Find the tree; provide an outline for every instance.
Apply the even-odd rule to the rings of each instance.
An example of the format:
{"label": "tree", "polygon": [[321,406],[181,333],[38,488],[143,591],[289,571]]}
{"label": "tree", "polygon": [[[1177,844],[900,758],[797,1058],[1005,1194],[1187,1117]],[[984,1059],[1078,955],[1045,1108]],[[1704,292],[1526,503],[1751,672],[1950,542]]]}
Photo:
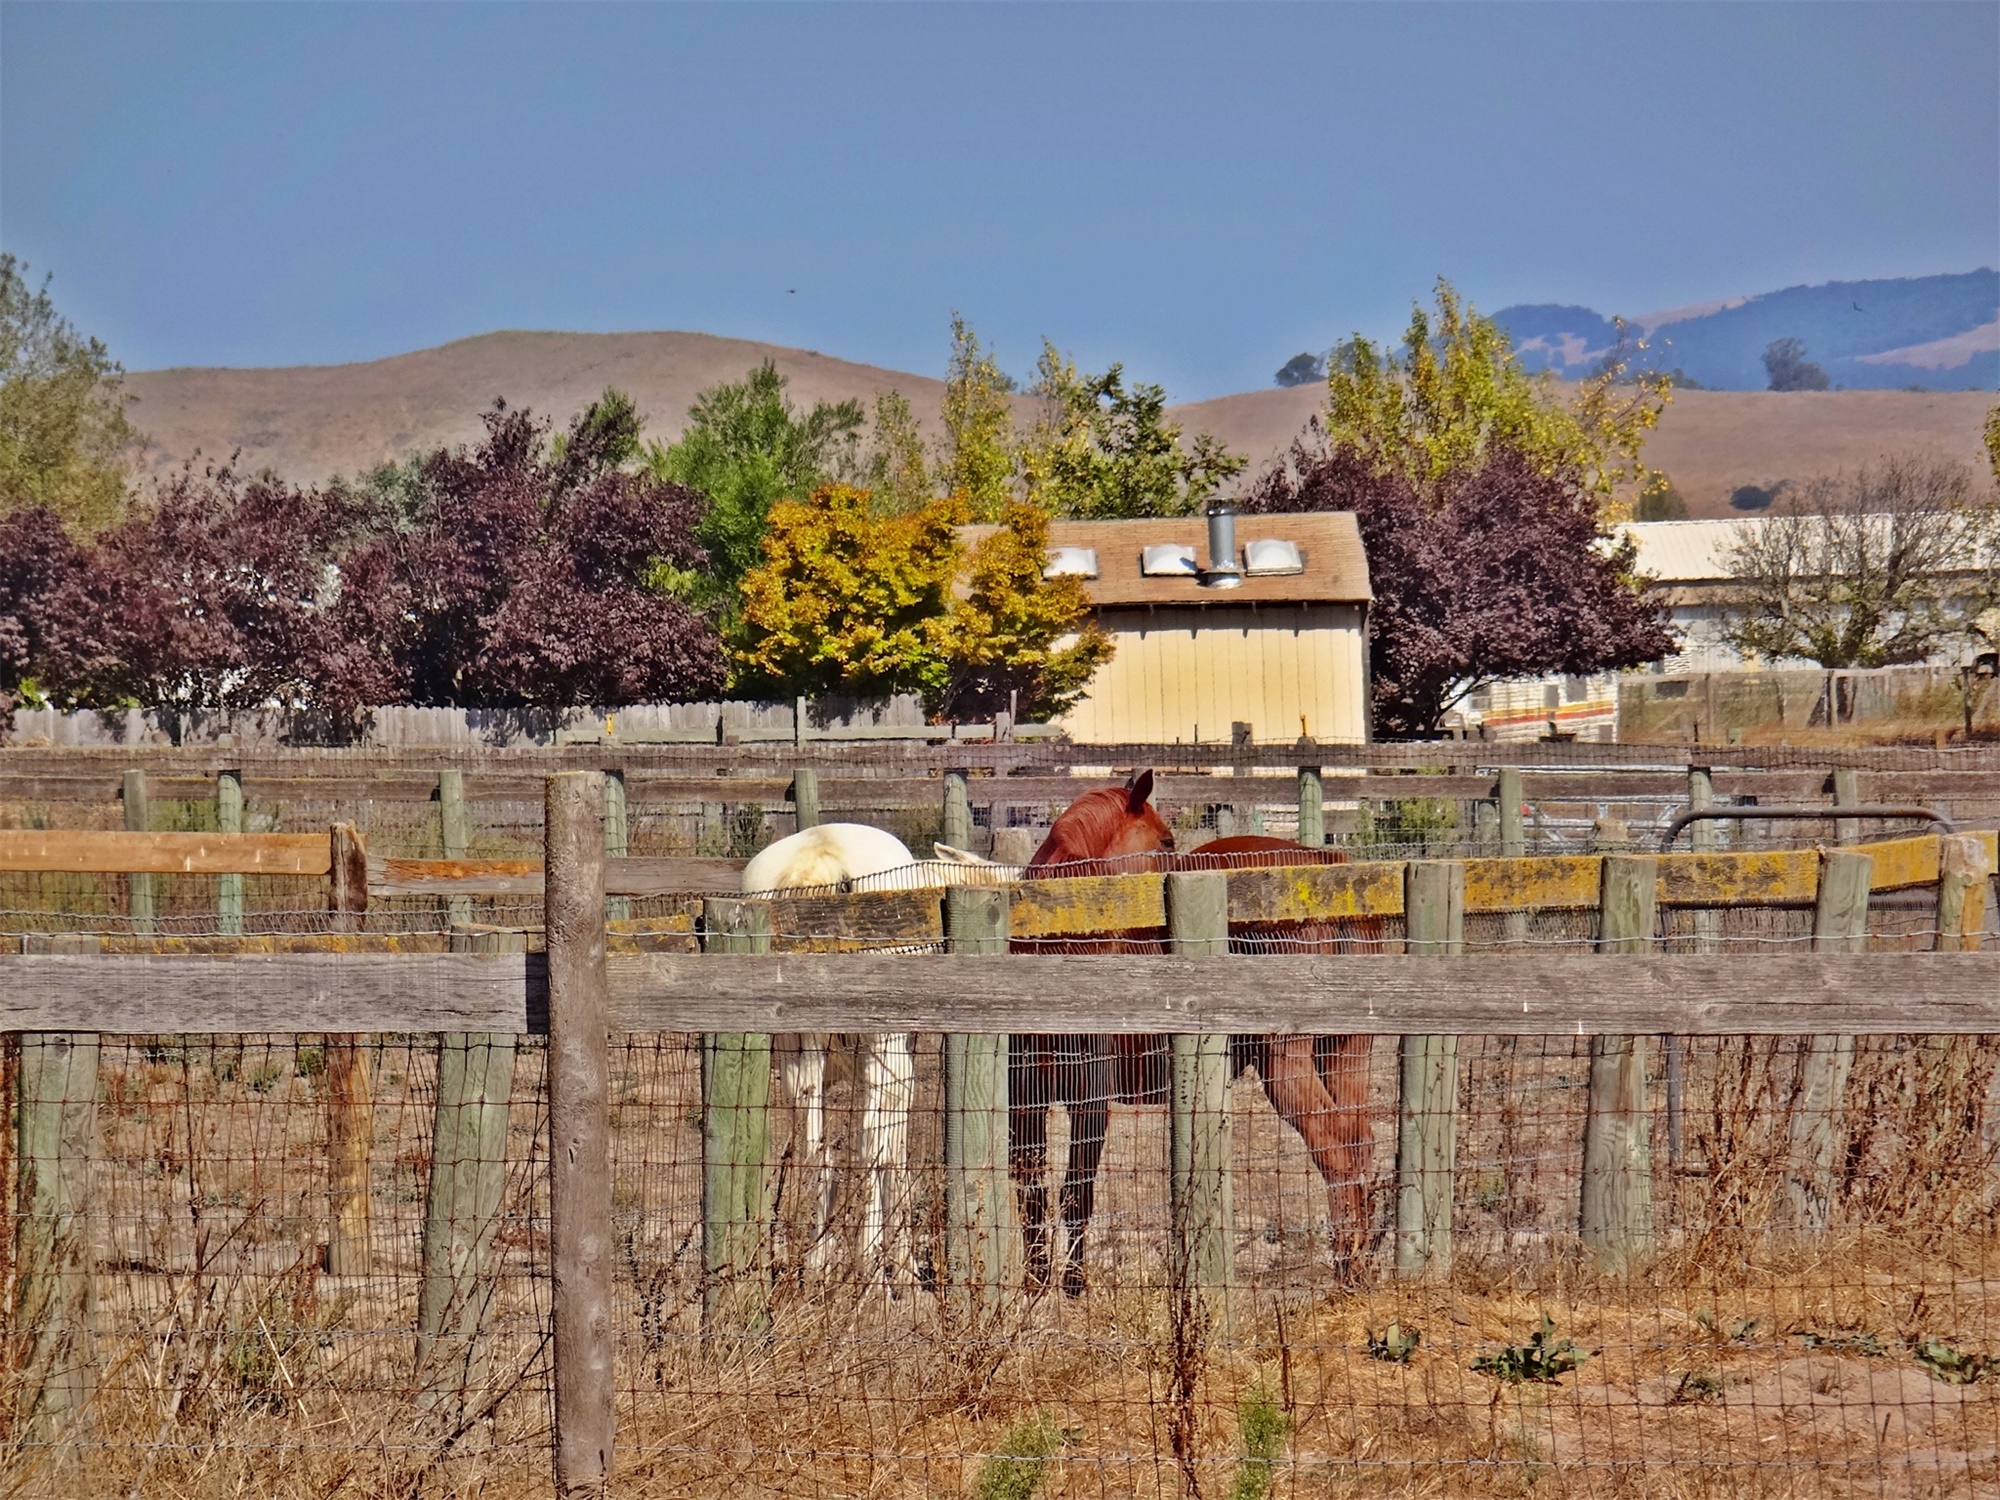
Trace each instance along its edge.
{"label": "tree", "polygon": [[1240,504],[1246,512],[1345,510],[1354,512],[1365,544],[1375,599],[1369,614],[1374,724],[1387,737],[1435,734],[1447,712],[1471,690],[1504,678],[1553,672],[1583,674],[1639,665],[1665,655],[1675,644],[1660,607],[1646,600],[1634,575],[1635,550],[1630,540],[1616,544],[1604,526],[1596,497],[1574,473],[1544,474],[1531,459],[1500,446],[1487,451],[1477,467],[1455,471],[1438,485],[1420,487],[1407,472],[1379,470],[1353,447],[1336,448],[1316,433],[1295,443],[1286,463],[1267,471]]}
{"label": "tree", "polygon": [[1017,501],[968,554],[959,531],[970,508],[962,496],[948,496],[912,512],[884,514],[863,489],[833,484],[803,502],[783,502],[773,508],[763,564],[746,576],[736,655],[738,689],[778,696],[919,693],[933,717],[987,713],[1015,702],[1023,716],[1058,711],[1074,699],[1109,649],[1109,638],[1090,621],[1088,597],[1077,579],[1043,580],[1048,521],[1035,507]]}
{"label": "tree", "polygon": [[876,508],[889,513],[904,513],[928,503],[937,496],[922,434],[908,399],[895,389],[878,394],[872,420],[872,445],[866,469],[866,487],[871,490]]}
{"label": "tree", "polygon": [[1823,369],[1806,358],[1806,346],[1799,338],[1786,337],[1771,341],[1761,357],[1769,377],[1768,389],[1775,392],[1822,391],[1828,389],[1830,381]]}
{"label": "tree", "polygon": [[1996,484],[2000,484],[2000,404],[1990,410],[1984,426],[1983,440],[1992,474]]}
{"label": "tree", "polygon": [[297,489],[268,473],[247,477],[224,465],[196,471],[189,465],[97,539],[56,584],[48,607],[57,627],[47,632],[42,666],[46,696],[65,707],[111,708],[130,704],[153,712],[177,744],[195,717],[269,706],[300,709],[313,701],[315,665],[336,648],[328,612],[338,585],[337,556],[368,523],[360,497],[347,488]]}
{"label": "tree", "polygon": [[98,339],[83,337],[58,313],[48,293],[48,280],[31,292],[23,264],[10,254],[0,254],[0,511],[44,506],[80,535],[97,531],[116,517],[123,507],[127,483],[126,452],[138,439],[126,416],[121,369]]}
{"label": "tree", "polygon": [[702,491],[708,502],[695,536],[708,555],[707,600],[727,607],[742,576],[757,563],[769,508],[780,499],[802,497],[851,469],[865,416],[860,401],[818,402],[802,417],[785,394],[787,379],[768,360],[739,382],[724,383],[701,393],[689,411],[687,427],[674,443],[648,445],[642,458],[654,481]]}
{"label": "tree", "polygon": [[1000,526],[975,545],[965,563],[963,596],[955,596],[943,633],[944,680],[926,700],[935,716],[949,720],[985,718],[1003,709],[1030,720],[1054,718],[1073,705],[1114,648],[1110,634],[1095,622],[1086,586],[1075,576],[1044,578],[1049,544],[1049,518],[1038,506],[1020,501],[1009,503]]}
{"label": "tree", "polygon": [[690,488],[618,464],[637,442],[637,415],[606,401],[581,414],[557,444],[546,443],[547,425],[498,403],[486,417],[487,437],[475,450],[437,451],[423,461],[412,524],[380,535],[345,558],[326,648],[315,665],[317,690],[331,709],[348,712],[373,703],[542,709],[555,716],[576,706],[704,698],[720,692],[726,671],[720,640],[711,615],[676,592],[676,586],[708,563],[695,535],[703,498]]}
{"label": "tree", "polygon": [[1903,455],[1862,468],[1850,478],[1822,477],[1790,491],[1781,511],[1743,525],[1723,556],[1737,595],[1723,625],[1724,638],[1744,653],[1769,659],[1802,658],[1828,668],[1870,667],[1920,661],[1971,627],[1964,591],[1949,575],[1970,572],[1994,540],[1992,510],[1976,502],[1967,473],[1955,464]]}
{"label": "tree", "polygon": [[1663,473],[1656,482],[1640,494],[1634,505],[1634,520],[1645,521],[1684,520],[1688,518],[1688,508],[1684,497]]}
{"label": "tree", "polygon": [[1326,379],[1326,364],[1323,357],[1307,352],[1300,352],[1280,367],[1275,376],[1275,385],[1287,388],[1315,384]]}
{"label": "tree", "polygon": [[1400,354],[1379,348],[1359,335],[1336,349],[1329,381],[1326,434],[1333,451],[1353,453],[1374,473],[1401,474],[1420,491],[1446,488],[1483,466],[1490,452],[1503,448],[1525,459],[1539,473],[1564,479],[1608,504],[1621,488],[1645,489],[1655,476],[1638,460],[1642,444],[1671,395],[1668,379],[1615,362],[1599,368],[1566,398],[1546,375],[1530,375],[1517,363],[1505,331],[1462,301],[1441,277],[1436,288],[1436,317],[1415,307]]}
{"label": "tree", "polygon": [[1012,483],[1016,460],[1010,397],[1015,383],[1002,372],[990,352],[983,350],[975,332],[960,314],[952,314],[952,349],[942,406],[945,438],[937,480],[939,489],[962,497],[974,520],[996,520],[1014,493]]}
{"label": "tree", "polygon": [[1054,515],[1103,519],[1198,513],[1223,482],[1242,472],[1248,462],[1203,432],[1185,449],[1180,425],[1165,418],[1165,392],[1157,385],[1137,383],[1127,390],[1119,364],[1098,376],[1082,374],[1046,340],[1031,393],[1042,400],[1042,413],[1022,450],[1021,463],[1031,499]]}
{"label": "tree", "polygon": [[38,707],[46,697],[41,685],[69,649],[65,636],[71,622],[61,603],[64,587],[85,569],[89,559],[55,512],[42,505],[0,513],[0,735],[11,727],[14,709],[22,701]]}

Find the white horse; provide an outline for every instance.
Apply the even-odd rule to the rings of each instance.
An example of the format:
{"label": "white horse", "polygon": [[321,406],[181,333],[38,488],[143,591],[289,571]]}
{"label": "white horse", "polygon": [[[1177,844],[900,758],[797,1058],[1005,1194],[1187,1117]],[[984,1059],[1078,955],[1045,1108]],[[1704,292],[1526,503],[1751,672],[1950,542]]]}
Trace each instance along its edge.
{"label": "white horse", "polygon": [[[912,1267],[905,1226],[908,1197],[908,1126],[916,1082],[911,1034],[797,1033],[773,1037],[773,1052],[783,1087],[803,1114],[801,1165],[815,1185],[815,1237],[807,1265],[823,1269],[834,1250],[830,1229],[836,1181],[826,1152],[825,1095],[831,1058],[850,1064],[861,1094],[858,1163],[870,1176],[861,1236],[863,1261],[892,1287],[911,1278]],[[1020,879],[1020,867],[1001,865],[940,843],[933,846],[936,858],[921,861],[894,835],[866,825],[834,822],[803,830],[769,846],[749,861],[741,882],[745,894],[774,895],[818,888],[868,891],[1002,885]]]}

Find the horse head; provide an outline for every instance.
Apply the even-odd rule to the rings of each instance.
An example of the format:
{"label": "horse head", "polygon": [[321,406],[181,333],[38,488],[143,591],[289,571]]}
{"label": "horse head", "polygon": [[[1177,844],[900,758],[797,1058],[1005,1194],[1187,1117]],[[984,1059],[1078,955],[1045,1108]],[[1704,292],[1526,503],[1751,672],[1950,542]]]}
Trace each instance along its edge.
{"label": "horse head", "polygon": [[1175,843],[1172,831],[1149,802],[1155,779],[1149,768],[1133,775],[1122,788],[1102,788],[1082,795],[1058,817],[1028,865],[1028,873],[1108,874],[1121,867],[1135,868],[1143,856],[1172,852]]}

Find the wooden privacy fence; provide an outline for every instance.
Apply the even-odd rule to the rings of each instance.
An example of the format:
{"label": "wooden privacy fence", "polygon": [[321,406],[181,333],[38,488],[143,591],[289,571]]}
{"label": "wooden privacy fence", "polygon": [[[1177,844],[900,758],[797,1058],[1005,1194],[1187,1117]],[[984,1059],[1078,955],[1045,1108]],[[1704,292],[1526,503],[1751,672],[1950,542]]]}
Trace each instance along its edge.
{"label": "wooden privacy fence", "polygon": [[[1007,1037],[1013,1033],[1159,1033],[1172,1038],[1170,1195],[1175,1285],[1227,1307],[1230,1291],[1227,1037],[1239,1033],[1362,1034],[1399,1037],[1393,1264],[1406,1277],[1441,1276],[1451,1265],[1459,1037],[1497,1035],[1591,1038],[1576,1231],[1601,1268],[1617,1273],[1646,1256],[1654,1241],[1647,1079],[1655,1036],[1795,1035],[1809,1038],[1792,1106],[1787,1211],[1800,1234],[1825,1227],[1838,1112],[1858,1035],[2000,1033],[2000,954],[1985,950],[1995,835],[1921,835],[1847,849],[1393,862],[1042,880],[1000,890],[867,893],[701,903],[700,952],[640,952],[604,917],[624,861],[607,858],[605,780],[583,772],[547,782],[543,952],[513,934],[466,933],[445,953],[370,951],[353,933],[366,909],[365,854],[352,835],[94,835],[92,844],[0,844],[0,859],[70,861],[32,868],[283,873],[327,881],[334,931],[273,952],[248,938],[192,955],[163,939],[33,938],[0,959],[0,1030],[18,1034],[19,1318],[34,1336],[37,1394],[24,1409],[47,1432],[89,1401],[91,1248],[79,1214],[94,1146],[95,1036],[313,1031],[327,1040],[330,1173],[328,1271],[357,1275],[367,1248],[367,1081],[363,1034],[437,1033],[440,1057],[416,1344],[425,1366],[476,1367],[500,1179],[513,1038],[547,1034],[557,1486],[562,1494],[602,1487],[611,1472],[613,1433],[608,1036],[622,1032],[702,1032],[702,1249],[709,1330],[732,1338],[767,1326],[771,1035],[792,1032],[944,1032],[944,1295],[974,1315],[1020,1294],[1007,1178]],[[1400,926],[1373,954],[1225,957],[1231,925],[1372,918]],[[1685,951],[1661,951],[1661,913],[1677,907],[1809,909],[1810,940],[1744,952],[1697,928]],[[1935,920],[1913,952],[1864,952],[1871,901],[1920,888],[1935,891]],[[1553,911],[1595,913],[1594,929],[1558,952],[1504,926],[1498,943],[1468,944],[1467,916],[1509,918]],[[1157,933],[1168,952],[1057,952],[993,961],[1011,945],[1057,944]],[[887,942],[931,952],[853,952]]]}

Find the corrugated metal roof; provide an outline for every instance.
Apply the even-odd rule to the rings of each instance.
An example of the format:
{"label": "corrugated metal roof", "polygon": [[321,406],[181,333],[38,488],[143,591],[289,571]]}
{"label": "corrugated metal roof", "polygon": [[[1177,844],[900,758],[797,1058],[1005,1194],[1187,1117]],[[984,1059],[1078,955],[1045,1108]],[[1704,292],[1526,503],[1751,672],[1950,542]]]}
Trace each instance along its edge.
{"label": "corrugated metal roof", "polygon": [[[1663,587],[1725,582],[1731,577],[1725,554],[1740,536],[1755,533],[1773,518],[1748,517],[1699,520],[1619,523],[1613,530],[1633,538],[1637,545],[1637,569]],[[1865,518],[1877,530],[1876,534],[1886,544],[1892,517],[1886,514],[1871,514]],[[1962,557],[1963,570],[1971,570],[1985,565],[1977,549]]]}
{"label": "corrugated metal roof", "polygon": [[1620,523],[1614,530],[1632,538],[1637,545],[1637,570],[1663,584],[1721,581],[1730,575],[1723,556],[1744,531],[1762,525],[1759,518]]}
{"label": "corrugated metal roof", "polygon": [[1224,590],[1206,589],[1193,577],[1146,577],[1140,571],[1141,550],[1150,543],[1193,544],[1198,560],[1207,560],[1206,522],[1202,517],[1111,521],[1056,521],[1051,524],[1050,545],[1092,548],[1097,553],[1100,575],[1084,583],[1098,606],[1281,603],[1362,603],[1372,600],[1366,556],[1352,513],[1304,513],[1277,515],[1238,515],[1235,528],[1239,553],[1251,540],[1274,539],[1293,542],[1300,550],[1304,571],[1292,575],[1246,576],[1241,587]]}

